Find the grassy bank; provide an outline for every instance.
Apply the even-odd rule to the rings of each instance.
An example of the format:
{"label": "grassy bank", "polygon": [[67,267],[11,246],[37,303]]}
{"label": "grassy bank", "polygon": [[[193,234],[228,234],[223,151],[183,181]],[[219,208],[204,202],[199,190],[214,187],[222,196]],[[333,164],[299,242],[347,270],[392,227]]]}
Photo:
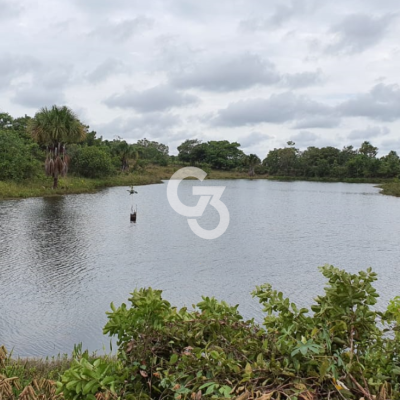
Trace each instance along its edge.
{"label": "grassy bank", "polygon": [[[168,180],[182,166],[178,165],[171,165],[166,167],[154,166],[148,166],[145,171],[135,172],[127,174],[120,174],[101,179],[91,179],[73,176],[69,176],[64,178],[60,178],[58,189],[52,189],[52,179],[44,176],[37,179],[18,182],[12,181],[0,181],[0,199],[13,199],[35,197],[45,197],[69,194],[91,193],[103,188],[117,186],[142,185],[160,183],[164,180]],[[325,182],[368,183],[380,184],[382,190],[382,194],[400,196],[400,183],[385,179],[349,178],[337,179],[339,178],[313,178],[261,175],[256,175],[250,178],[247,172],[214,170],[206,170],[207,174],[206,179],[265,179],[281,181],[302,181]]]}
{"label": "grassy bank", "polygon": [[393,196],[400,197],[400,182],[389,182],[380,185],[378,186],[382,189],[381,192],[382,194],[389,195]]}
{"label": "grassy bank", "polygon": [[[52,179],[44,176],[36,179],[18,182],[12,181],[0,181],[0,199],[13,199],[35,197],[48,197],[69,194],[91,193],[103,188],[117,186],[143,185],[159,183],[163,180],[167,180],[182,166],[175,165],[166,167],[152,166],[147,167],[145,171],[135,172],[127,174],[120,174],[101,179],[91,179],[73,176],[69,176],[64,178],[60,178],[57,190],[52,188]],[[206,179],[249,179],[248,173],[238,172],[209,170]],[[267,176],[257,176],[256,179],[264,178]]]}
{"label": "grassy bank", "polygon": [[121,174],[101,179],[92,179],[70,176],[64,178],[60,178],[57,190],[52,188],[52,179],[44,177],[36,179],[19,182],[9,181],[0,181],[0,199],[11,199],[35,197],[45,197],[69,194],[90,193],[106,187],[119,186],[142,185],[159,183],[164,179],[168,179],[171,175],[168,168],[150,168],[144,172],[137,173]]}

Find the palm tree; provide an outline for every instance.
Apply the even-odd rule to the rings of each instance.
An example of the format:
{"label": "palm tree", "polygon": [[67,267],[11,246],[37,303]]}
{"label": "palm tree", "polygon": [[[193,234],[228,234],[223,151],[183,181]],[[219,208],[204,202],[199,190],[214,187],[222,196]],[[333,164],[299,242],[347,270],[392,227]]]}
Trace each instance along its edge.
{"label": "palm tree", "polygon": [[250,154],[245,160],[246,163],[249,168],[248,175],[250,176],[254,176],[255,174],[255,167],[260,164],[261,164],[261,160],[260,159],[257,155],[253,154]]}
{"label": "palm tree", "polygon": [[133,145],[129,145],[125,140],[119,139],[113,141],[114,146],[111,151],[120,159],[121,163],[121,170],[126,172],[129,168],[129,160],[133,160],[134,164],[138,161],[138,153],[135,149]]}
{"label": "palm tree", "polygon": [[65,176],[68,170],[69,158],[66,151],[66,144],[81,142],[85,137],[86,133],[86,129],[79,120],[72,110],[65,106],[60,107],[54,106],[50,109],[45,107],[41,109],[29,123],[27,128],[33,139],[46,148],[47,153],[45,164],[45,169],[46,175],[54,177],[53,189],[58,188],[58,176]]}

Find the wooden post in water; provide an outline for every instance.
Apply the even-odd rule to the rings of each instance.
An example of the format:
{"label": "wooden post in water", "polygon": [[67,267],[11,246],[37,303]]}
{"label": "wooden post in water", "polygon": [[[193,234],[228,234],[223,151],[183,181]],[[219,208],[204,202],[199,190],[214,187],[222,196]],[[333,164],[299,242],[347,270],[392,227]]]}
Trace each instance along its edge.
{"label": "wooden post in water", "polygon": [[[132,199],[132,203],[130,217],[130,221],[132,222],[136,222],[137,214],[137,207],[135,211],[133,211],[133,197]],[[128,191],[130,195],[136,194],[138,193],[134,190],[134,186],[132,185],[130,189]]]}

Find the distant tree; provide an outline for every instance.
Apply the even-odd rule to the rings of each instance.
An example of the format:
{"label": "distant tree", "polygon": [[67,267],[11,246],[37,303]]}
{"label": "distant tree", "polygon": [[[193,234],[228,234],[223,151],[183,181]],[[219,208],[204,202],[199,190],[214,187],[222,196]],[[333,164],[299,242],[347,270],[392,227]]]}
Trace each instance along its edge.
{"label": "distant tree", "polygon": [[146,160],[152,163],[157,164],[164,166],[168,165],[169,157],[169,147],[166,145],[155,141],[151,141],[145,138],[140,140],[133,146],[135,150],[139,155],[142,160]]}
{"label": "distant tree", "polygon": [[9,114],[7,113],[0,113],[0,128],[1,130],[10,129],[12,128],[13,121],[13,117]]}
{"label": "distant tree", "polygon": [[130,161],[132,161],[135,165],[139,157],[137,148],[133,145],[128,144],[125,140],[119,139],[113,141],[111,145],[112,153],[119,159],[120,163],[120,167],[122,171],[128,171],[130,166]]}
{"label": "distant tree", "polygon": [[373,146],[370,142],[366,141],[364,141],[361,146],[358,152],[368,157],[375,158],[378,152],[378,148]]}
{"label": "distant tree", "polygon": [[269,173],[273,175],[280,175],[289,176],[296,175],[298,171],[299,166],[299,150],[294,147],[295,143],[290,141],[288,143],[288,147],[271,150],[263,161],[263,165],[267,167]]}
{"label": "distant tree", "polygon": [[53,176],[53,188],[57,188],[59,176],[64,176],[68,170],[69,159],[66,149],[66,145],[72,143],[80,142],[85,139],[86,132],[85,128],[74,113],[67,106],[58,107],[54,105],[52,108],[42,108],[28,124],[27,130],[31,135],[41,146],[45,147],[47,153],[45,164],[45,168],[46,176]]}
{"label": "distant tree", "polygon": [[29,144],[25,143],[23,139],[19,137],[18,133],[10,129],[4,130],[0,130],[0,180],[13,180],[18,181],[23,179],[30,178],[38,172],[39,161],[35,157],[35,155],[38,145],[32,141]]}
{"label": "distant tree", "polygon": [[111,158],[108,152],[105,148],[94,146],[86,146],[78,149],[78,150],[73,160],[71,160],[71,164],[73,171],[77,173],[82,176],[89,178],[99,178],[107,176],[111,174],[114,170]]}
{"label": "distant tree", "polygon": [[349,145],[351,146],[345,146],[340,152],[338,157],[338,161],[339,165],[345,165],[349,160],[357,155],[357,150],[355,150],[353,146]]}
{"label": "distant tree", "polygon": [[240,144],[236,142],[229,143],[231,142],[224,140],[222,141],[209,141],[203,148],[205,151],[205,162],[211,165],[212,168],[229,170],[237,167],[243,164],[243,162],[245,155],[242,150],[239,150]]}
{"label": "distant tree", "polygon": [[397,177],[400,173],[400,159],[398,155],[395,151],[390,151],[388,154],[380,159],[381,163],[380,164],[380,168],[379,172],[381,176],[388,177]]}
{"label": "distant tree", "polygon": [[195,148],[201,144],[201,141],[197,139],[190,139],[186,140],[177,148],[179,152],[178,157],[180,161],[192,164],[194,164],[199,161],[197,158]]}
{"label": "distant tree", "polygon": [[94,146],[100,146],[105,145],[105,144],[102,137],[98,138],[96,137],[97,133],[97,132],[92,130],[92,131],[89,132],[89,126],[85,126],[86,132],[87,132],[85,138],[81,143],[83,144],[81,145]]}
{"label": "distant tree", "polygon": [[261,160],[260,159],[257,155],[253,154],[251,154],[245,158],[244,164],[249,167],[248,174],[250,176],[254,176],[255,174],[255,167],[261,164]]}

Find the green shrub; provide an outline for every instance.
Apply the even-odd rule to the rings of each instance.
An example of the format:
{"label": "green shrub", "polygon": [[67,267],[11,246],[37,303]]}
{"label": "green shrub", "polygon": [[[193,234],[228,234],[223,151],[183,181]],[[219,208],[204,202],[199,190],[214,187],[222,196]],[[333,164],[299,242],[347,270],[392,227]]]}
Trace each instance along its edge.
{"label": "green shrub", "polygon": [[32,177],[38,174],[40,166],[39,162],[35,157],[38,150],[38,146],[32,142],[25,143],[16,132],[10,130],[4,131],[0,131],[0,180],[13,180],[18,181]]}
{"label": "green shrub", "polygon": [[116,398],[115,386],[119,381],[117,374],[119,367],[119,363],[112,359],[105,357],[101,357],[90,359],[87,351],[80,355],[75,355],[70,368],[62,375],[59,382],[57,382],[57,394],[61,393],[66,400],[98,400],[99,394],[101,394],[103,399],[112,398]]}
{"label": "green shrub", "polygon": [[[119,366],[111,371],[112,380],[81,383],[80,387],[92,388],[92,396],[98,390],[112,390],[107,385],[113,380],[116,396],[125,399],[199,399],[203,398],[272,399],[377,399],[400,399],[400,301],[398,297],[391,301],[386,312],[379,312],[373,309],[378,295],[372,285],[377,275],[370,270],[352,274],[327,265],[320,270],[328,280],[324,296],[318,296],[310,311],[306,308],[299,308],[281,293],[274,290],[268,284],[257,287],[253,294],[263,306],[266,314],[262,327],[252,320],[244,321],[237,308],[205,296],[190,312],[186,308],[178,309],[162,298],[162,291],[150,289],[135,290],[129,300],[130,307],[123,303],[118,309],[112,303],[104,333],[117,337]],[[74,398],[79,379],[72,374],[64,374],[62,386],[74,390],[66,398]]]}
{"label": "green shrub", "polygon": [[71,156],[71,168],[72,172],[88,178],[99,178],[104,177],[110,175],[115,172],[110,155],[105,149],[99,147],[92,146],[88,147],[77,148],[73,158]]}

